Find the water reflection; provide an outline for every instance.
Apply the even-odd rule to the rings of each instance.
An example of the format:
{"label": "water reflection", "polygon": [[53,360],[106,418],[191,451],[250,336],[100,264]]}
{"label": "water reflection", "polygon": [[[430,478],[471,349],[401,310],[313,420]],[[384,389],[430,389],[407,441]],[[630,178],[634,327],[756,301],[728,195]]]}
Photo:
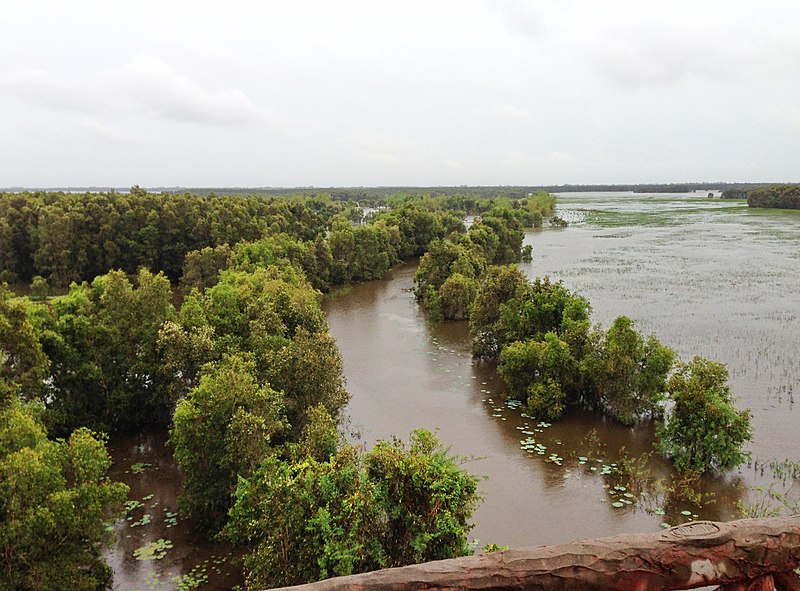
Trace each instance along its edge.
{"label": "water reflection", "polygon": [[126,517],[115,525],[115,544],[105,555],[114,573],[114,590],[146,589],[155,591],[189,588],[199,588],[215,590],[230,589],[244,580],[228,545],[210,543],[194,533],[190,522],[178,519],[176,500],[181,484],[181,477],[169,449],[165,446],[166,434],[162,432],[118,437],[110,443],[110,452],[114,463],[110,472],[111,478],[125,482],[130,488]]}

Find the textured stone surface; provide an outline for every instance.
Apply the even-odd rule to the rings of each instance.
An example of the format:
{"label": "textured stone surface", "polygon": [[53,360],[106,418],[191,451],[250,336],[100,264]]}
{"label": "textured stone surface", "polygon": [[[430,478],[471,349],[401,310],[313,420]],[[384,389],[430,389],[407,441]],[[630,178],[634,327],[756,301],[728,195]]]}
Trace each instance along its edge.
{"label": "textured stone surface", "polygon": [[434,562],[331,579],[292,588],[298,591],[415,591],[458,589],[480,591],[510,590],[527,591],[634,591],[691,589],[715,584],[728,585],[762,579],[757,587],[728,587],[758,591],[774,589],[772,573],[785,573],[778,580],[777,591],[800,591],[788,572],[800,566],[800,515],[786,518],[756,519],[727,522],[694,522],[652,534],[633,534],[579,541],[561,545],[508,550],[489,554]]}

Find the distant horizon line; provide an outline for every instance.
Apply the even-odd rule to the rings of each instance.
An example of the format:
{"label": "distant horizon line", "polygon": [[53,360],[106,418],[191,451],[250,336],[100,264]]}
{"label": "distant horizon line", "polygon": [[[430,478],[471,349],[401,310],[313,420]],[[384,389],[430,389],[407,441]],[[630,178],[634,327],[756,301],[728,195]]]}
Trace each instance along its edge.
{"label": "distant horizon line", "polygon": [[41,191],[75,191],[98,192],[108,191],[127,192],[136,187],[149,191],[190,191],[194,190],[213,191],[227,190],[280,191],[313,191],[370,189],[375,190],[390,189],[394,190],[419,189],[542,189],[595,187],[596,188],[650,187],[692,187],[696,190],[706,188],[711,190],[722,187],[798,184],[796,181],[684,181],[677,182],[593,183],[525,184],[505,184],[487,185],[479,184],[397,185],[393,184],[371,185],[256,185],[251,186],[241,185],[223,185],[219,186],[157,185],[143,186],[136,184],[130,186],[98,185],[14,186],[0,187],[0,192]]}

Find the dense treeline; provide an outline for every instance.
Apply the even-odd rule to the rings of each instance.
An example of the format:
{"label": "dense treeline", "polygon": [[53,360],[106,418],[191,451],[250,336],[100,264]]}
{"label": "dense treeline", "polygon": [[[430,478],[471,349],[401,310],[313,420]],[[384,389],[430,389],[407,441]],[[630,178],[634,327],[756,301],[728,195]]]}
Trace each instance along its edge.
{"label": "dense treeline", "polygon": [[755,189],[747,193],[748,207],[762,208],[800,209],[800,185],[777,185],[766,188]]}
{"label": "dense treeline", "polygon": [[[83,194],[45,193],[0,194],[0,280],[29,282],[39,275],[52,287],[88,280],[116,268],[133,275],[142,267],[165,274],[172,282],[181,278],[187,267],[197,275],[189,278],[188,285],[202,285],[204,276],[213,280],[218,270],[230,264],[227,253],[243,243],[253,244],[265,239],[268,250],[302,265],[315,287],[325,290],[331,285],[380,277],[394,262],[422,254],[431,238],[445,236],[462,226],[461,217],[466,209],[481,209],[475,199],[444,204],[419,196],[403,195],[396,199],[391,211],[377,212],[372,217],[383,222],[353,228],[352,221],[361,222],[364,212],[353,203],[334,202],[328,195],[282,199],[261,197],[152,194],[134,187],[129,194],[117,193]],[[239,258],[266,256],[263,244],[239,249]]]}
{"label": "dense treeline", "polygon": [[[98,588],[110,575],[99,554],[108,537],[104,522],[119,510],[126,488],[104,478],[109,461],[101,433],[170,427],[170,443],[186,479],[178,506],[208,536],[221,532],[232,517],[235,524],[224,534],[258,558],[247,558],[249,583],[259,587],[467,554],[468,521],[477,500],[476,480],[458,467],[429,432],[416,432],[408,449],[400,441],[380,443],[369,453],[346,444],[337,429],[347,398],[339,353],[319,306],[320,290],[345,282],[380,277],[398,260],[424,254],[432,241],[465,231],[460,218],[450,211],[412,199],[373,217],[369,225],[354,225],[344,221],[362,216],[349,207],[327,216],[314,212],[307,203],[269,205],[270,211],[293,211],[302,215],[263,219],[256,215],[241,227],[253,227],[252,239],[189,250],[181,265],[167,269],[183,277],[181,305],[164,269],[111,270],[88,282],[72,283],[66,295],[32,301],[0,288],[0,481],[0,551],[5,557],[2,575],[17,589]],[[272,555],[276,544],[294,546],[311,558],[292,571],[284,564],[260,559]],[[74,522],[64,528],[60,552],[48,545],[52,527],[62,533],[62,518],[47,517],[56,510]],[[120,201],[169,203],[169,197],[134,193]],[[71,504],[68,511],[52,503],[61,497]],[[273,529],[252,528],[256,522],[277,524]],[[100,201],[109,207],[117,198],[105,195]],[[64,256],[64,268],[71,264],[72,251]],[[55,196],[61,208],[70,196]],[[46,196],[30,196],[37,206]],[[87,259],[86,270],[100,263]],[[283,503],[295,498],[290,512]]]}
{"label": "dense treeline", "polygon": [[49,193],[0,194],[0,280],[29,282],[36,275],[42,276],[55,286],[65,286],[74,281],[90,280],[114,268],[133,274],[141,267],[163,272],[172,280],[179,279],[186,252],[203,248],[254,240],[280,231],[300,240],[312,240],[326,230],[326,219],[342,210],[341,204],[311,199],[302,202],[259,197],[208,196],[153,194],[134,187],[130,193],[87,193],[83,194]]}
{"label": "dense treeline", "polygon": [[[309,197],[322,194],[329,195],[333,200],[338,201],[380,202],[392,195],[401,193],[424,194],[436,197],[455,195],[482,197],[488,196],[521,199],[531,194],[541,191],[553,193],[582,192],[614,192],[627,191],[641,193],[672,193],[697,192],[704,195],[709,191],[722,191],[739,188],[747,190],[767,185],[763,183],[734,183],[719,181],[705,182],[603,184],[599,183],[583,184],[492,186],[413,186],[353,187],[237,188],[187,188],[161,187],[152,189],[161,192],[181,193],[188,192],[202,196],[211,194],[246,195],[265,195],[277,197],[298,196]],[[82,188],[78,190],[98,192],[97,188]]]}

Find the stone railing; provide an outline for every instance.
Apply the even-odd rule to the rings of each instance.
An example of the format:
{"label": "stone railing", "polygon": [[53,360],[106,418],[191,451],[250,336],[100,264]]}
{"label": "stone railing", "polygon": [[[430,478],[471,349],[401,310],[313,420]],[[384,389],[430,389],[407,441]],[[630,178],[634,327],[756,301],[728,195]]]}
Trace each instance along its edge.
{"label": "stone railing", "polygon": [[336,578],[290,588],[296,591],[417,591],[440,590],[497,591],[653,591],[690,589],[714,585],[725,591],[800,591],[800,577],[794,572],[800,565],[800,515],[786,518],[753,519],[727,522],[693,522],[651,534],[629,534],[597,539],[584,540],[562,545],[507,550],[488,554],[439,561]]}

